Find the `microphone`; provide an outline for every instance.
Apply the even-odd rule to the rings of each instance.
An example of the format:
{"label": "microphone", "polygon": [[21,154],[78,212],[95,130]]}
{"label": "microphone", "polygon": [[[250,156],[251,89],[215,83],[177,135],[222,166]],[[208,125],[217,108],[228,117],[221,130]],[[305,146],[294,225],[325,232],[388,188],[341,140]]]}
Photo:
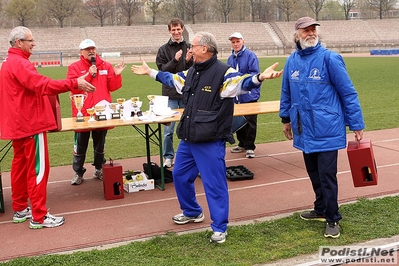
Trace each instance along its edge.
{"label": "microphone", "polygon": [[[91,57],[91,63],[92,65],[96,65],[96,58],[95,57]],[[96,77],[96,73],[93,73],[92,76],[94,79]]]}

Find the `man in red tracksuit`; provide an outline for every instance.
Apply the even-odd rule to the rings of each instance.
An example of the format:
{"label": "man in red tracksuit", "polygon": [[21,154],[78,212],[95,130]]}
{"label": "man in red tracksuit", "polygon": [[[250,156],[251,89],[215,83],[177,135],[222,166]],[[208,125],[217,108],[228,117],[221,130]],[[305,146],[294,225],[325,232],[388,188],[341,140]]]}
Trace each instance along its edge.
{"label": "man in red tracksuit", "polygon": [[[80,52],[80,60],[72,64],[68,67],[67,78],[75,78],[87,73],[86,80],[96,87],[96,91],[92,94],[88,94],[81,111],[85,117],[88,115],[86,110],[93,107],[102,100],[112,102],[111,96],[110,92],[118,90],[122,85],[122,79],[121,74],[125,66],[124,62],[118,64],[113,67],[110,63],[104,61],[98,56],[95,43],[90,39],[83,40],[79,46]],[[92,165],[95,167],[93,177],[102,181],[102,165],[104,162],[104,152],[105,140],[108,128],[103,128],[90,131],[75,131],[74,146],[73,169],[75,173],[71,181],[71,185],[79,185],[84,181],[83,176],[86,171],[84,165],[91,131],[93,143],[94,155],[94,161]],[[75,117],[78,111],[72,102],[72,116]],[[81,94],[80,91],[71,90],[71,94]]]}
{"label": "man in red tracksuit", "polygon": [[[65,221],[64,217],[56,217],[50,214],[46,206],[47,184],[50,169],[49,160],[47,138],[46,132],[57,128],[55,119],[48,95],[54,95],[74,89],[81,92],[93,92],[96,88],[85,80],[85,76],[64,80],[53,80],[38,73],[34,66],[29,60],[35,44],[32,33],[28,28],[20,26],[13,29],[9,36],[10,46],[7,56],[3,62],[0,73],[0,131],[2,139],[11,140],[14,152],[11,168],[11,179],[12,207],[14,211],[13,219],[14,223],[20,223],[32,218],[30,222],[30,228],[34,229],[54,227],[62,225]],[[32,207],[27,206],[29,200]]]}

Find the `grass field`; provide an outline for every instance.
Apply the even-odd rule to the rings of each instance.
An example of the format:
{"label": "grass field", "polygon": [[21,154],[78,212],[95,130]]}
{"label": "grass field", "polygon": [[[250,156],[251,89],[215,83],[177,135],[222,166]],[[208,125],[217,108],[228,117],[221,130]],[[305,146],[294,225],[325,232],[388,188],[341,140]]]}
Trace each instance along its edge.
{"label": "grass field", "polygon": [[[325,225],[315,222],[311,223],[300,221],[297,213],[281,219],[241,226],[230,226],[228,241],[221,245],[209,245],[210,231],[198,232],[179,236],[174,233],[152,238],[151,240],[135,242],[120,247],[104,250],[93,250],[89,252],[77,252],[70,255],[55,255],[16,259],[3,264],[7,265],[114,265],[256,265],[305,254],[316,252],[320,246],[339,246],[362,242],[370,239],[383,238],[399,234],[399,215],[399,196],[390,196],[379,199],[360,199],[355,203],[340,206],[340,211],[345,218],[342,222],[343,233],[339,239],[328,239],[321,237]],[[345,58],[349,73],[358,91],[366,122],[366,131],[382,129],[399,127],[398,101],[399,95],[397,90],[399,82],[397,71],[399,64],[399,57],[378,57],[356,58]],[[106,156],[114,159],[141,156],[145,155],[144,140],[130,127],[119,127],[110,131],[107,140]],[[124,82],[123,88],[113,94],[113,98],[139,96],[144,98],[148,94],[160,94],[160,85],[147,77],[133,76],[128,67],[123,74]],[[49,134],[49,143],[52,166],[70,164],[72,159],[73,136],[71,132]],[[281,130],[281,124],[277,114],[259,115],[258,143],[285,140]],[[269,80],[263,84],[261,101],[279,100],[281,80]],[[61,78],[65,76],[66,68],[42,68],[40,72],[54,78]],[[70,101],[67,93],[61,96],[62,113],[64,117],[70,116]],[[279,60],[281,69],[284,64],[285,58],[263,58],[261,62],[261,69],[265,68],[274,62]],[[8,167],[12,156],[8,155],[2,165],[4,170]],[[156,154],[158,149],[154,149],[151,154]],[[1,141],[0,145],[4,145],[6,141]]]}
{"label": "grass field", "polygon": [[[399,78],[397,71],[399,67],[399,57],[346,57],[345,61],[352,80],[358,92],[366,123],[366,131],[399,127],[399,114],[398,110],[399,94],[398,90]],[[121,159],[125,158],[140,157],[145,155],[145,141],[131,126],[118,127],[108,132],[105,158]],[[161,94],[161,85],[149,77],[134,75],[130,70],[129,64],[123,72],[123,87],[112,94],[114,100],[119,97],[128,98],[135,96],[145,99],[147,94]],[[70,165],[72,161],[73,147],[73,132],[59,132],[49,134],[49,149],[51,166]],[[275,142],[285,140],[278,114],[258,115],[258,126],[257,143]],[[279,100],[280,95],[281,79],[267,80],[262,86],[261,101]],[[61,79],[65,78],[67,67],[50,67],[48,68],[38,68],[39,72],[55,79]],[[60,95],[62,117],[71,117],[71,103],[68,92]],[[281,64],[277,69],[282,69],[286,58],[280,57],[278,58],[260,58],[260,64],[262,70],[277,61]],[[12,157],[11,152],[4,159],[1,165],[3,171],[9,171]],[[87,163],[92,161],[92,150],[90,146],[87,155]],[[151,155],[159,154],[159,149],[152,144]],[[142,111],[148,110],[148,103],[144,100]],[[4,145],[7,141],[0,141],[0,148]],[[177,148],[179,142],[176,138],[174,143]],[[148,63],[151,67],[155,68],[155,63]]]}

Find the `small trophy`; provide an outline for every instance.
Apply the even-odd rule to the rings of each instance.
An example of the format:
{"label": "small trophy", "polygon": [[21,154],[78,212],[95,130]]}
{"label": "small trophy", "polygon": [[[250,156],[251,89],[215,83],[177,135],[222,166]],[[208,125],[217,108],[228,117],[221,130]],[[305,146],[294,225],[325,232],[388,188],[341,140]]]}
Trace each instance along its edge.
{"label": "small trophy", "polygon": [[93,108],[90,108],[86,109],[87,112],[90,116],[90,120],[89,118],[88,122],[94,122],[96,121],[94,117],[95,109]]}
{"label": "small trophy", "polygon": [[149,104],[149,108],[148,115],[147,113],[148,118],[153,118],[155,117],[154,108],[154,100],[156,96],[154,95],[147,95],[148,100],[150,101]]}
{"label": "small trophy", "polygon": [[125,98],[118,98],[117,101],[118,104],[120,105],[119,108],[120,119],[124,119],[123,114],[123,108],[124,110],[123,103],[125,102]]}
{"label": "small trophy", "polygon": [[115,103],[111,103],[110,105],[111,111],[112,109],[111,119],[119,119],[120,117],[120,113],[116,111],[116,108],[117,104]]}
{"label": "small trophy", "polygon": [[96,119],[97,121],[101,121],[106,120],[106,115],[101,113],[105,111],[105,106],[103,105],[96,105],[94,108],[97,113],[98,111],[98,114],[96,114]]}
{"label": "small trophy", "polygon": [[72,94],[74,95],[70,95],[71,100],[74,102],[75,106],[78,111],[76,118],[76,122],[84,122],[84,117],[81,111],[82,107],[83,109],[84,102],[87,97],[87,94]]}
{"label": "small trophy", "polygon": [[141,106],[141,102],[139,102],[139,97],[132,97],[131,99],[132,103],[133,111],[131,111],[131,117],[135,117],[137,118],[138,116],[142,116],[142,112],[140,110]]}

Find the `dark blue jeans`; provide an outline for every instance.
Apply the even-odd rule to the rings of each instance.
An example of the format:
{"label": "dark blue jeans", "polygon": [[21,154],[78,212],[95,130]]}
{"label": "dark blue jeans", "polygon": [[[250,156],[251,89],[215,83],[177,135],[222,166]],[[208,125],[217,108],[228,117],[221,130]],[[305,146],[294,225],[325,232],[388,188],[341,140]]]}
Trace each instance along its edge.
{"label": "dark blue jeans", "polygon": [[328,222],[337,222],[343,218],[339,212],[338,201],[338,196],[337,167],[337,163],[338,151],[330,151],[328,152],[320,152],[307,154],[303,153],[306,169],[310,178],[315,195],[314,210],[317,214],[323,214]]}

